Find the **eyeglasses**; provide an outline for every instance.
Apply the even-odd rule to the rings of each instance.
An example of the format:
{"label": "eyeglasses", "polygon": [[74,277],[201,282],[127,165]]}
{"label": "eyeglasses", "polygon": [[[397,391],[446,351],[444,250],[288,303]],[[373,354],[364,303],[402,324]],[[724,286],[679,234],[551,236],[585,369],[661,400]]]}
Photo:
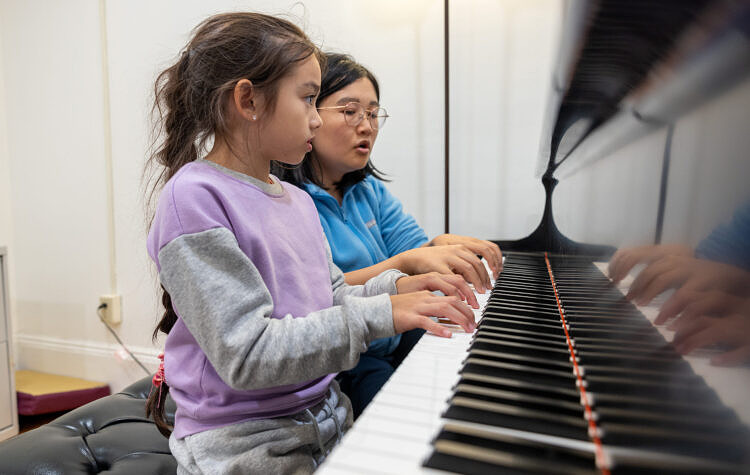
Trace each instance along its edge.
{"label": "eyeglasses", "polygon": [[377,107],[367,110],[360,103],[354,102],[350,102],[342,106],[322,107],[316,108],[319,110],[335,110],[340,109],[344,116],[345,122],[352,127],[358,126],[366,115],[372,128],[378,130],[382,128],[389,116],[384,108]]}

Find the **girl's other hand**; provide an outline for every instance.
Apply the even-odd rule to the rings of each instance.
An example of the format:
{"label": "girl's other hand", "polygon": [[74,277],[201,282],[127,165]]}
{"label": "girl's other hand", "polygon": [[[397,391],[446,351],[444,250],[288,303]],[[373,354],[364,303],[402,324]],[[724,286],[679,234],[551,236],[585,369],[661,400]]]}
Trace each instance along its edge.
{"label": "girl's other hand", "polygon": [[419,327],[440,337],[450,337],[453,333],[444,326],[434,321],[429,317],[441,317],[446,318],[458,325],[468,333],[473,332],[476,326],[473,311],[457,296],[437,296],[428,291],[415,292],[391,296],[393,322],[396,333],[402,333]]}
{"label": "girl's other hand", "polygon": [[396,256],[399,261],[397,267],[404,272],[411,275],[423,274],[431,272],[436,272],[442,274],[459,274],[468,282],[472,284],[477,292],[484,293],[485,289],[491,289],[491,281],[484,265],[473,251],[463,245],[443,245],[445,246],[425,247],[416,248],[404,252]]}
{"label": "girl's other hand", "polygon": [[502,270],[502,253],[498,245],[489,241],[479,239],[467,236],[448,234],[443,234],[436,237],[425,245],[430,246],[462,245],[477,255],[481,255],[487,262],[496,279]]}
{"label": "girl's other hand", "polygon": [[398,294],[402,294],[424,290],[431,291],[439,291],[446,295],[452,295],[460,298],[473,308],[478,309],[479,305],[475,295],[462,277],[454,274],[442,274],[435,272],[430,273],[401,277],[396,282]]}

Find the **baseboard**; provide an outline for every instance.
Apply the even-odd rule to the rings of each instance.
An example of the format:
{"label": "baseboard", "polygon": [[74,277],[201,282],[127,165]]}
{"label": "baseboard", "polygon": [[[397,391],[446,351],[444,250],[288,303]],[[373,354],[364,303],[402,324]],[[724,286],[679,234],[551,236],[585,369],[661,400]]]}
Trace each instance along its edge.
{"label": "baseboard", "polygon": [[[122,389],[133,382],[146,376],[144,370],[126,354],[123,359],[120,345],[84,340],[68,340],[44,336],[24,334],[15,334],[13,339],[14,351],[16,355],[15,368],[32,370],[81,378],[108,383],[113,393]],[[157,349],[148,347],[129,347],[132,353],[153,373],[158,366]]]}

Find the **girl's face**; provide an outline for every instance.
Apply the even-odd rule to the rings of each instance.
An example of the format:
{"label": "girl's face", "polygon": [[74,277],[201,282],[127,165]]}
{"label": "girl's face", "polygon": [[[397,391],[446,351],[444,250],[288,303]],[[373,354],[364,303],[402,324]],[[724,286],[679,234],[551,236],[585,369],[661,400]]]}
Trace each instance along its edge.
{"label": "girl's face", "polygon": [[257,116],[261,123],[258,145],[259,152],[265,158],[293,165],[299,164],[307,153],[312,149],[312,139],[321,125],[321,119],[315,105],[321,82],[321,70],[318,62],[314,56],[310,56],[288,75],[280,80],[275,107],[270,116]]}
{"label": "girl's face", "polygon": [[[323,184],[329,186],[340,180],[344,174],[364,168],[369,159],[378,131],[372,127],[366,117],[356,126],[348,125],[345,120],[343,108],[320,110],[324,123],[317,132],[313,141],[313,155],[321,167]],[[361,78],[325,98],[318,106],[322,108],[329,107],[344,106],[349,103],[353,102],[361,104],[366,110],[370,110],[379,105],[374,86],[368,78]]]}

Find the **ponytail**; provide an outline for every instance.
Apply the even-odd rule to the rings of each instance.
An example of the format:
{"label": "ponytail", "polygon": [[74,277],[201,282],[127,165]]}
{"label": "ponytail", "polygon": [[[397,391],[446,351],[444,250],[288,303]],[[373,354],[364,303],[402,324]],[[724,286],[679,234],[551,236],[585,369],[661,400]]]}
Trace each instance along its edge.
{"label": "ponytail", "polygon": [[[165,403],[169,390],[169,386],[164,378],[163,369],[163,359],[159,370],[152,381],[154,385],[149,394],[146,405],[146,417],[152,417],[159,431],[166,437],[170,436],[172,428],[168,423],[165,416]],[[162,303],[165,310],[160,321],[157,326],[152,335],[152,339],[156,340],[159,331],[168,334],[177,321],[178,317],[171,303],[171,298],[168,292],[161,285],[162,295]]]}

